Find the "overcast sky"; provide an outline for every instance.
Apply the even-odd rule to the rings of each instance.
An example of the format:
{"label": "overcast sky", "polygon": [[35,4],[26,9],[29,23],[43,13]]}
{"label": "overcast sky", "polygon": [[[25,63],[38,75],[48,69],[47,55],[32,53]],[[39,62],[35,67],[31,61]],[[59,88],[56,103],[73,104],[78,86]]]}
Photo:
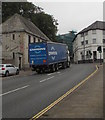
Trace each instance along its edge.
{"label": "overcast sky", "polygon": [[34,2],[34,0],[28,0],[34,3],[36,5],[42,7],[47,14],[53,15],[54,18],[58,20],[59,25],[58,26],[58,33],[56,34],[62,34],[67,33],[72,30],[76,30],[78,32],[89,25],[98,20],[98,21],[102,21],[103,19],[103,2],[100,0],[100,2],[97,0],[97,2],[63,2],[65,1],[61,2]]}

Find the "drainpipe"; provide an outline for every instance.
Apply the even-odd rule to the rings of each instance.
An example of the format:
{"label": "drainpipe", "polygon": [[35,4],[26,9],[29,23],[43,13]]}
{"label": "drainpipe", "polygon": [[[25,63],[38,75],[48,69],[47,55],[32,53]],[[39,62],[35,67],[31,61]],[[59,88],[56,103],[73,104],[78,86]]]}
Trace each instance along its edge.
{"label": "drainpipe", "polygon": [[85,62],[85,34],[83,32],[83,36],[84,46],[84,64]]}

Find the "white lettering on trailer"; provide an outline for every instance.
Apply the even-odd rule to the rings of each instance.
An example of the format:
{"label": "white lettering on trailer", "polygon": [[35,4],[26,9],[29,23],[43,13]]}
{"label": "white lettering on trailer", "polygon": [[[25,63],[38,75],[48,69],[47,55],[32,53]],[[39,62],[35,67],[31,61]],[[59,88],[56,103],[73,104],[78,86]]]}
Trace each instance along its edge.
{"label": "white lettering on trailer", "polygon": [[30,51],[37,51],[42,50],[42,51],[47,49],[45,48],[33,48],[35,49],[30,49]]}
{"label": "white lettering on trailer", "polygon": [[49,52],[49,55],[57,55],[57,52],[55,51],[51,52]]}

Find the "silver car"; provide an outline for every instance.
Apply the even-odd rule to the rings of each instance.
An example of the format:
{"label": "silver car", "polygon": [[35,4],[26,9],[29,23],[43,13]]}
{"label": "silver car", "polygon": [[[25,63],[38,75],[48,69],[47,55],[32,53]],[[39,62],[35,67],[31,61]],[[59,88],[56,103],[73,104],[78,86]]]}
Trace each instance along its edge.
{"label": "silver car", "polygon": [[19,68],[11,64],[0,64],[0,75],[8,76],[10,75],[17,74],[15,75],[19,74]]}

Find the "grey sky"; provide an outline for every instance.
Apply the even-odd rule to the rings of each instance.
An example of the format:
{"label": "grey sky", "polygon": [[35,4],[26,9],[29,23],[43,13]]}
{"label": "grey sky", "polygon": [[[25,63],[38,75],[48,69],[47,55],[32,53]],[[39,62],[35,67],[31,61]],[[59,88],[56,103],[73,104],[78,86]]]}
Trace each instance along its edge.
{"label": "grey sky", "polygon": [[[102,21],[103,19],[103,2],[33,2],[34,4],[43,8],[45,12],[49,14],[54,16],[54,18],[58,20],[59,25],[58,26],[58,34],[69,33],[67,32],[73,30],[77,30],[77,32],[78,32],[84,28],[91,24],[97,20],[98,20]],[[29,0],[31,1],[33,0]]]}

